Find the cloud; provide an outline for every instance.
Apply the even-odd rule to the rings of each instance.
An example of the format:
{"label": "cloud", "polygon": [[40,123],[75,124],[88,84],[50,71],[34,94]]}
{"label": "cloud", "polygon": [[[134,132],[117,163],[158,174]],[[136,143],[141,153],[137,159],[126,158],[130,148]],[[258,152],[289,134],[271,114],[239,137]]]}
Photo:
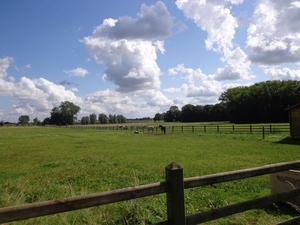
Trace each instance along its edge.
{"label": "cloud", "polygon": [[9,57],[3,57],[5,58],[0,58],[0,79],[5,77],[7,74],[7,70],[10,64],[13,60],[13,58]]}
{"label": "cloud", "polygon": [[300,80],[300,70],[293,70],[287,67],[280,69],[281,68],[271,67],[264,70],[265,74],[266,74],[273,80]]}
{"label": "cloud", "polygon": [[300,18],[300,11],[299,2],[292,0],[279,1],[273,0],[268,0],[264,1],[258,1],[254,11],[253,20],[248,30],[247,47],[251,52],[249,59],[254,63],[265,65],[279,65],[285,63],[289,63],[300,62],[300,28],[299,24]]}
{"label": "cloud", "polygon": [[[227,80],[239,80],[252,78],[250,70],[250,62],[242,49],[239,46],[232,50],[233,46],[232,42],[234,38],[236,28],[238,28],[238,19],[231,15],[230,5],[237,4],[241,4],[244,0],[215,0],[211,1],[205,0],[200,1],[198,0],[177,0],[176,3],[177,7],[182,10],[186,17],[193,20],[197,25],[198,27],[207,32],[208,37],[205,41],[205,45],[208,50],[213,50],[224,54],[220,60],[226,65],[222,68],[218,68],[216,73],[213,79],[218,81]],[[193,79],[199,78],[201,79],[206,76],[198,68],[198,71],[193,71]],[[195,95],[204,93],[204,90],[198,90],[194,92],[193,96]],[[172,73],[175,71],[170,71],[168,72]],[[189,94],[190,97],[193,94]]]}
{"label": "cloud", "polygon": [[19,81],[15,83],[15,79],[10,79],[10,81],[6,81],[2,78],[7,75],[6,70],[9,66],[9,64],[13,61],[10,57],[0,59],[1,74],[0,81],[0,95],[7,100],[13,98],[17,100],[15,104],[12,105],[13,108],[9,115],[6,115],[6,118],[15,119],[16,122],[18,117],[22,114],[28,115],[32,118],[38,117],[42,118],[49,117],[51,111],[54,106],[59,106],[62,101],[69,101],[74,102],[74,104],[82,105],[82,99],[76,96],[73,91],[67,90],[62,86],[49,81],[43,78],[32,79],[25,77],[21,77]]}
{"label": "cloud", "polygon": [[159,91],[149,91],[141,95],[141,97],[144,99],[148,106],[156,106],[160,107],[171,106],[173,103],[173,101],[169,99],[165,96]]}
{"label": "cloud", "polygon": [[121,39],[134,40],[138,39],[149,40],[155,40],[159,38],[163,38],[171,35],[171,29],[173,26],[172,18],[163,2],[157,1],[156,5],[148,6],[142,4],[140,13],[137,14],[137,18],[132,18],[128,16],[120,17],[117,19],[105,19],[102,24],[95,29],[92,36],[105,38],[110,39]]}
{"label": "cloud", "polygon": [[156,115],[154,114],[160,111],[159,106],[167,101],[169,103],[171,102],[158,92],[145,92],[142,97],[133,93],[129,93],[125,94],[112,90],[105,90],[93,93],[87,96],[84,100],[84,108],[81,114],[90,112],[110,114],[118,114],[123,115],[128,118],[128,114],[132,116],[129,118],[134,118],[149,115]]}
{"label": "cloud", "polygon": [[31,64],[26,64],[25,67],[25,69],[31,69]]}
{"label": "cloud", "polygon": [[243,2],[243,0],[204,0],[201,1],[197,0],[177,0],[176,4],[179,9],[183,11],[184,15],[188,18],[193,20],[202,30],[206,31],[208,36],[205,41],[205,45],[208,50],[214,49],[212,50],[218,51],[229,48],[232,48],[232,41],[234,37],[235,30],[238,26],[237,19],[230,14],[230,9],[225,6],[229,4],[239,4]]}
{"label": "cloud", "polygon": [[160,88],[160,82],[159,77],[161,72],[156,63],[157,56],[155,51],[158,50],[164,54],[163,42],[156,39],[167,37],[171,35],[171,29],[173,26],[172,18],[167,10],[166,6],[161,2],[157,2],[156,5],[148,6],[142,4],[140,13],[138,13],[137,18],[132,18],[127,16],[116,19],[105,19],[102,24],[95,29],[92,36],[85,37],[81,41],[86,47],[88,52],[95,57],[96,62],[105,66],[103,78],[104,80],[112,82],[117,86],[116,91],[126,93],[149,89],[154,90]]}
{"label": "cloud", "polygon": [[68,86],[73,86],[71,85],[79,86],[77,83],[65,80],[64,80],[60,82],[59,81],[59,85]]}
{"label": "cloud", "polygon": [[78,67],[78,68],[71,70],[64,70],[63,72],[69,75],[70,76],[80,77],[84,77],[88,74],[90,73],[85,69]]}
{"label": "cloud", "polygon": [[170,92],[177,92],[185,93],[186,97],[193,98],[203,98],[201,99],[208,98],[212,102],[217,102],[217,99],[223,90],[221,82],[214,79],[216,77],[213,75],[205,75],[199,68],[195,70],[189,68],[185,68],[184,64],[180,64],[173,68],[169,69],[170,75],[174,76],[178,76],[182,79],[188,80],[188,84],[182,84],[182,86],[178,88],[168,88],[163,91]]}
{"label": "cloud", "polygon": [[248,80],[253,77],[250,73],[250,62],[248,59],[246,54],[242,51],[240,47],[237,47],[235,50],[231,51],[226,51],[225,58],[227,59],[223,59],[227,62],[227,65],[223,68],[218,68],[216,74],[215,79],[220,81],[223,80],[244,80],[244,79]]}

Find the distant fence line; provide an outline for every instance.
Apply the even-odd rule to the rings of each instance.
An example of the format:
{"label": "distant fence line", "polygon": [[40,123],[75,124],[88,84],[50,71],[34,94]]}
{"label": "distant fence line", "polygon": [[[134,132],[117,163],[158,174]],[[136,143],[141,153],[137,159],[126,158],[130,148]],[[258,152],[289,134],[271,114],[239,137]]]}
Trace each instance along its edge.
{"label": "distant fence line", "polygon": [[[259,125],[255,124],[255,125],[201,125],[168,125],[164,124],[167,128],[167,133],[186,133],[184,132],[198,133],[202,132],[206,133],[210,132],[225,133],[262,133],[264,138],[264,133],[287,133],[291,130],[289,124],[279,124]],[[113,130],[121,130],[138,131],[149,132],[144,126],[116,125],[73,125],[72,128],[90,129]],[[154,126],[155,132],[160,132],[159,126]]]}
{"label": "distant fence line", "polygon": [[[167,220],[156,223],[155,225],[193,225],[206,222],[246,211],[268,206],[273,203],[293,199],[300,195],[300,188],[287,191],[234,204],[186,216],[185,211],[184,189],[192,188],[219,183],[226,182],[258,176],[300,168],[300,161],[289,162],[273,164],[260,167],[207,175],[199,177],[183,178],[183,169],[177,164],[173,162],[165,168],[165,181],[161,182],[115,190],[61,199],[27,204],[2,208],[0,208],[0,223],[4,223],[32,218],[54,214],[76,210],[139,198],[159,194],[166,193]],[[300,216],[290,220],[282,222],[276,225],[299,224],[300,220]]]}

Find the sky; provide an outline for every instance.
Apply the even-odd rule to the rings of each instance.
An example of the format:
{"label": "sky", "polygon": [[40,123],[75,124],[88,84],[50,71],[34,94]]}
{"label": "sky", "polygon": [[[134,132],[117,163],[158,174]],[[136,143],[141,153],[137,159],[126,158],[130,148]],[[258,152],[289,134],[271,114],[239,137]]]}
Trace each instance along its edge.
{"label": "sky", "polygon": [[164,113],[172,106],[176,106],[180,109],[187,104],[199,105],[216,104],[221,94],[229,88],[251,85],[269,80],[300,80],[300,1],[294,0],[185,0],[167,1],[107,0],[0,0],[0,121],[17,122],[20,115],[29,115],[31,122],[35,117],[41,121],[50,116],[52,109],[65,101],[73,102],[81,108],[78,118],[92,114],[111,114],[122,115],[129,119],[148,117],[153,118],[156,113]]}

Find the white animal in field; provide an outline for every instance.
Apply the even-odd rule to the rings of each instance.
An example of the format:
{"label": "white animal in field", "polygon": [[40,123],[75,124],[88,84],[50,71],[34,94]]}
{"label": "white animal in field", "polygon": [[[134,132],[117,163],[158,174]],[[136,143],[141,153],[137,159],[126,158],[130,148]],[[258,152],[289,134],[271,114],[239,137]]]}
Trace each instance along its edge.
{"label": "white animal in field", "polygon": [[152,131],[153,134],[154,130],[154,126],[145,126],[146,129],[147,127],[148,132]]}

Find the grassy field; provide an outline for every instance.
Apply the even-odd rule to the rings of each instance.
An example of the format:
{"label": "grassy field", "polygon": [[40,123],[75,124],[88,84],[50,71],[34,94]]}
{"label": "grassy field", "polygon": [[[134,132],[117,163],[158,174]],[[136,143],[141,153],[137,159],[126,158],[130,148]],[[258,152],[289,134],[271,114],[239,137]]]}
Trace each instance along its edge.
{"label": "grassy field", "polygon": [[[12,206],[27,203],[56,199],[163,181],[165,177],[165,167],[172,162],[176,162],[184,168],[184,178],[261,166],[275,163],[299,160],[300,142],[286,139],[288,133],[267,134],[264,140],[261,134],[201,132],[176,132],[163,135],[158,132],[153,134],[146,131],[134,136],[131,131],[116,130],[78,129],[47,127],[1,127],[0,132],[0,207]],[[11,224],[130,224],[149,224],[166,219],[166,196],[164,194],[155,196],[65,213],[10,223]],[[192,214],[211,209],[212,206],[223,206],[263,196],[270,194],[269,176],[262,176],[205,187],[189,189],[185,191],[186,215]],[[274,224],[292,217],[294,212],[290,211],[286,212],[276,207],[253,210],[210,222],[205,224],[254,224],[265,225]]]}

